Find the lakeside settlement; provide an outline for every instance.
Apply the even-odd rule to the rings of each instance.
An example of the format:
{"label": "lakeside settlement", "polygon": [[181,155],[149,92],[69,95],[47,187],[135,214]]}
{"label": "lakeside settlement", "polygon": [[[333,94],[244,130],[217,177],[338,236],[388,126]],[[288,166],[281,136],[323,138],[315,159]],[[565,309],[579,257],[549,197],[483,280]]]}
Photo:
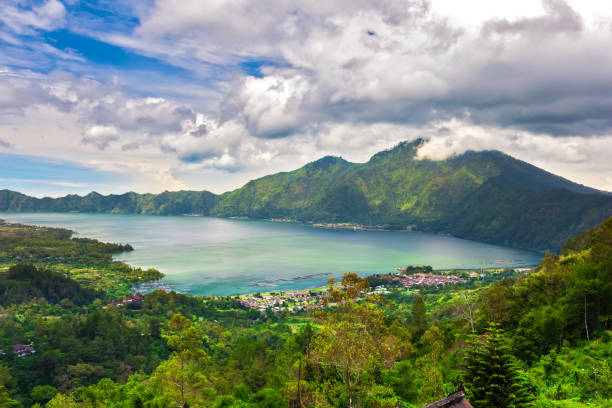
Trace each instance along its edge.
{"label": "lakeside settlement", "polygon": [[[279,291],[274,291],[262,293],[246,294],[237,297],[238,301],[242,306],[258,310],[263,313],[270,311],[276,313],[284,311],[293,312],[322,308],[326,306],[324,300],[327,294],[328,286],[318,288],[301,290]],[[439,271],[420,272],[408,274],[401,272],[383,275],[388,278],[389,284],[382,284],[374,286],[366,295],[374,295],[383,296],[391,293],[391,289],[408,290],[412,293],[417,293],[421,287],[442,286],[465,283],[468,277],[473,278],[483,277],[488,273],[500,273],[504,269],[496,268],[489,269],[452,271],[447,270]],[[531,269],[527,267],[513,269],[518,273],[523,273]]]}

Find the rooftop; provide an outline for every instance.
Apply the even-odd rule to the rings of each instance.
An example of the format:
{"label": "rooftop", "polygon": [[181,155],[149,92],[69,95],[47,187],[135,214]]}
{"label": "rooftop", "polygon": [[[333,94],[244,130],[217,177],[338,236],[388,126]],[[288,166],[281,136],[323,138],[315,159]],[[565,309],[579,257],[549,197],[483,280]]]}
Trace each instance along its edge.
{"label": "rooftop", "polygon": [[422,408],[473,408],[473,406],[469,403],[465,397],[465,392],[462,385],[456,391],[450,394],[445,398],[427,405]]}

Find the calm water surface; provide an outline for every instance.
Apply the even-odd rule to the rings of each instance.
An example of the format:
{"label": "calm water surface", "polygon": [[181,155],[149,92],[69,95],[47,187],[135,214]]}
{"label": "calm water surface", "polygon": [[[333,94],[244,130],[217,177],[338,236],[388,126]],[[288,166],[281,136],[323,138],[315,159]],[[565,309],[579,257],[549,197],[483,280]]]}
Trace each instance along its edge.
{"label": "calm water surface", "polygon": [[[81,236],[112,242],[130,243],[135,251],[117,255],[116,259],[141,267],[154,267],[167,275],[165,281],[180,290],[187,290],[193,294],[211,294],[224,295],[251,292],[315,287],[323,285],[331,275],[337,278],[348,271],[366,274],[393,272],[396,267],[421,264],[431,265],[435,268],[474,268],[498,266],[520,266],[537,264],[542,256],[538,253],[426,233],[330,230],[295,224],[198,217],[128,215],[61,213],[0,213],[0,218],[12,222],[69,228]],[[255,287],[250,285],[323,273],[330,273],[296,281],[274,283],[275,287]]]}

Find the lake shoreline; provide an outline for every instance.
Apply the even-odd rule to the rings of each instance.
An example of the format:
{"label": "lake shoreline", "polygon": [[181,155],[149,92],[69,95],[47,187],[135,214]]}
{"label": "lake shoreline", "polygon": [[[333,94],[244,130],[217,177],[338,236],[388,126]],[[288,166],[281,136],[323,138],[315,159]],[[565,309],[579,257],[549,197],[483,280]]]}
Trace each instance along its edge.
{"label": "lake shoreline", "polygon": [[345,229],[316,228],[310,224],[259,220],[232,220],[224,218],[191,216],[173,216],[161,217],[144,215],[87,213],[0,213],[0,218],[19,223],[67,228],[77,232],[76,236],[97,239],[104,242],[126,242],[134,247],[134,251],[114,255],[113,259],[142,269],[154,268],[167,275],[159,285],[171,285],[175,291],[197,295],[215,294],[220,296],[251,293],[261,290],[292,290],[321,287],[330,276],[338,280],[345,272],[355,272],[362,276],[393,272],[396,267],[408,265],[431,265],[435,270],[518,267],[536,264],[542,259],[539,253],[425,232],[409,233],[396,231],[360,230],[355,232],[352,224],[326,225]]}

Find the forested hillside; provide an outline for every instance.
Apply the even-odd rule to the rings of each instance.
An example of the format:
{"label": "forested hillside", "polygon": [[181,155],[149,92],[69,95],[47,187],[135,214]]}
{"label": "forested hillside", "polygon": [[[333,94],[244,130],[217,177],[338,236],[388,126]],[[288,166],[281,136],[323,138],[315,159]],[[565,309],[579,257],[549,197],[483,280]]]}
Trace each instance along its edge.
{"label": "forested hillside", "polygon": [[[609,329],[612,310],[612,219],[567,242],[560,256],[547,255],[537,268],[529,272],[460,272],[465,279],[454,284],[405,288],[390,275],[365,278],[349,273],[325,290],[324,307],[311,310],[261,311],[244,306],[237,297],[198,297],[155,291],[134,302],[118,305],[111,285],[76,304],[66,298],[58,303],[38,295],[12,300],[0,307],[0,406],[57,408],[138,407],[210,407],[219,408],[302,407],[417,408],[442,398],[463,384],[468,399],[475,408],[579,408],[612,406],[612,337]],[[40,266],[53,270],[68,267],[41,259],[37,268],[23,265],[6,268],[9,278],[39,273]],[[439,274],[427,267],[410,267],[405,273]],[[385,293],[372,292],[369,283],[386,285]],[[106,272],[110,281],[124,279],[111,268]],[[50,230],[40,233],[49,238],[63,230]],[[20,234],[24,226],[4,226]],[[82,287],[91,287],[92,281],[83,281]]]}
{"label": "forested hillside", "polygon": [[39,199],[8,190],[0,190],[0,211],[26,212],[89,212],[136,214],[172,215],[195,213],[208,215],[218,200],[218,196],[208,191],[190,191],[166,192],[159,194],[139,194],[131,192],[118,195],[112,194],[106,196],[93,192],[85,196],[71,195],[59,198],[45,198]]}
{"label": "forested hillside", "polygon": [[224,217],[244,217],[260,219],[281,219],[309,223],[352,223],[391,229],[412,229],[452,234],[459,237],[539,250],[558,250],[566,238],[596,225],[612,215],[612,195],[576,184],[496,151],[470,152],[441,161],[417,160],[415,156],[421,140],[411,143],[404,143],[375,155],[367,163],[355,164],[336,157],[325,157],[292,172],[279,173],[251,181],[239,189],[218,196],[208,192],[183,191],[141,195],[133,193],[104,196],[94,193],[81,197],[73,195],[55,199],[48,198],[38,199],[6,190],[0,191],[0,211],[68,211],[155,214],[165,215],[193,213]]}
{"label": "forested hillside", "polygon": [[85,305],[90,303],[97,297],[101,295],[94,290],[84,288],[75,281],[68,278],[63,274],[41,268],[37,268],[30,264],[19,264],[12,267],[5,273],[0,273],[0,305],[7,306],[27,302],[33,299],[43,299],[47,302],[54,303],[58,303],[63,300],[67,300],[77,305]]}

